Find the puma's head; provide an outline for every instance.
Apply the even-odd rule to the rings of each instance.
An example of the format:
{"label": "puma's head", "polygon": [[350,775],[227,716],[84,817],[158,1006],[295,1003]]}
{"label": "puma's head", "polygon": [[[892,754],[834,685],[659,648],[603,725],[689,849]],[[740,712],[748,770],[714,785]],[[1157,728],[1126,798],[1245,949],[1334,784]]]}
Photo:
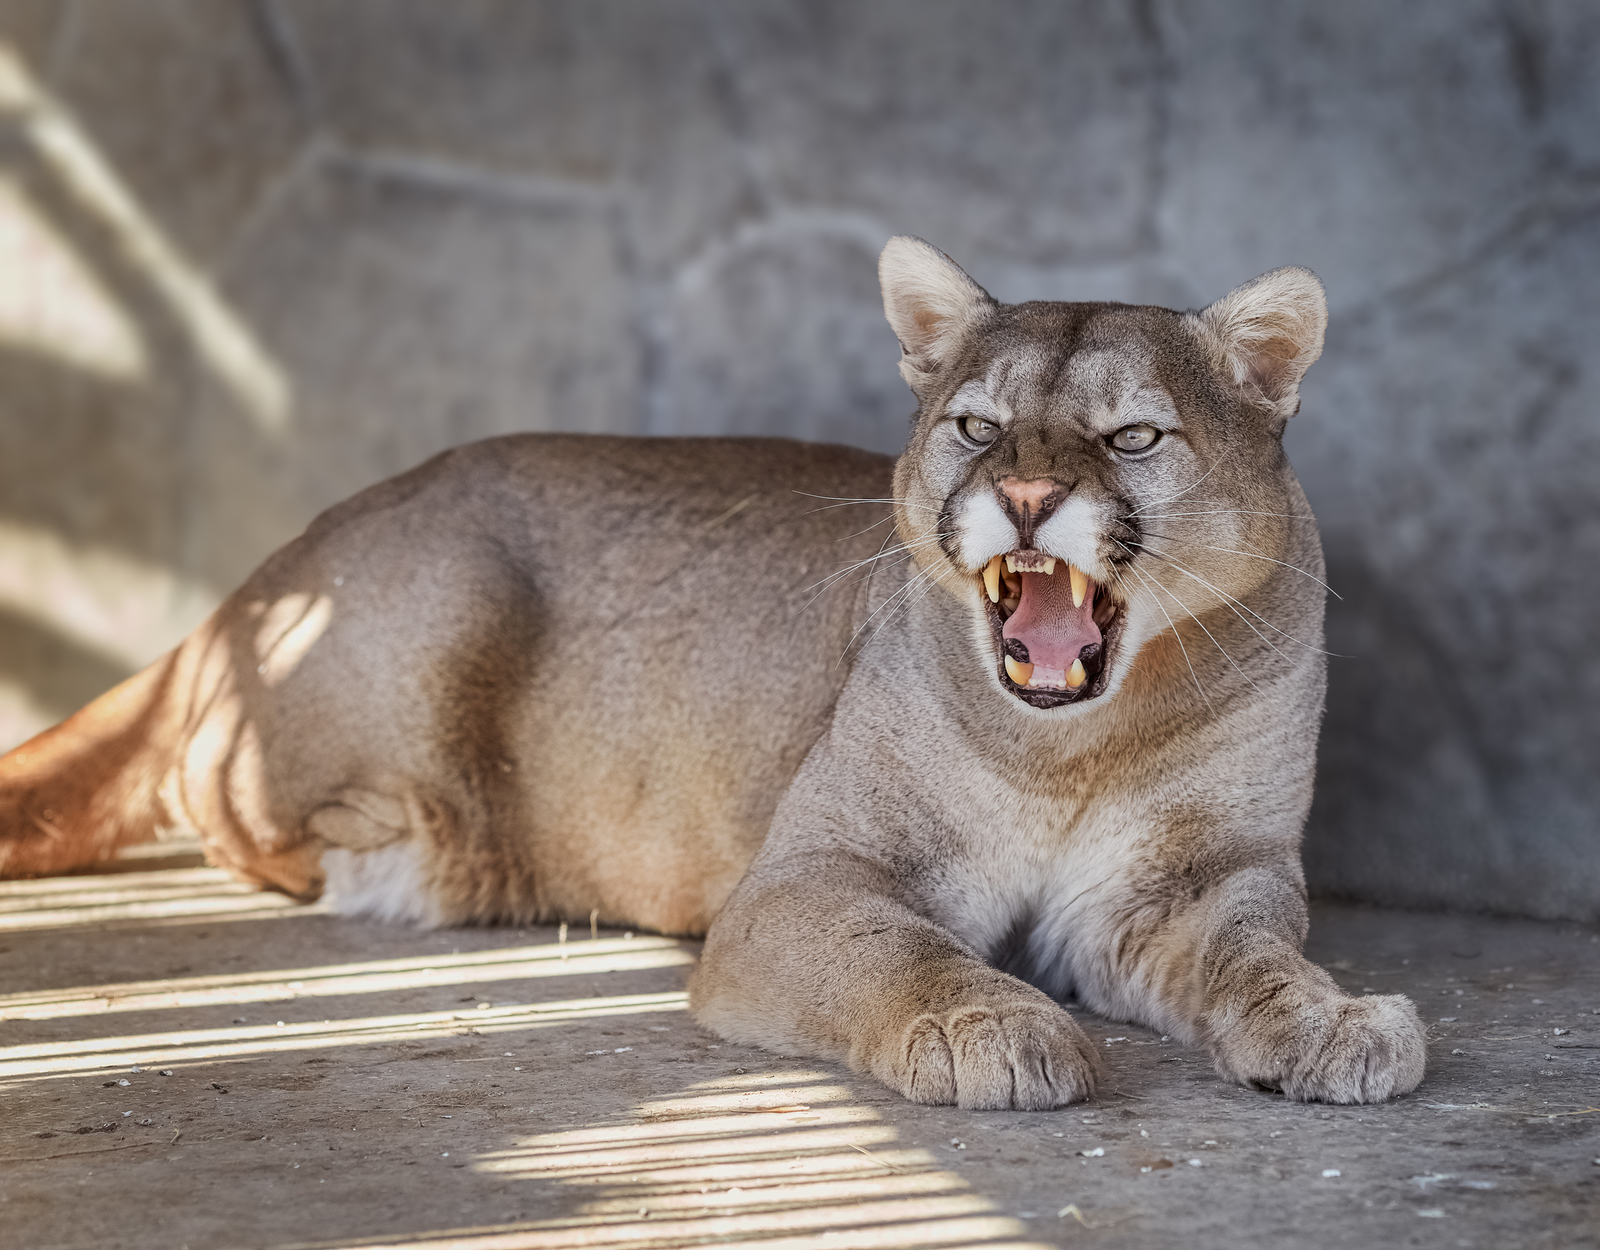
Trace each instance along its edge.
{"label": "puma's head", "polygon": [[997,303],[946,256],[921,240],[897,236],[884,250],[879,267],[887,317],[903,348],[900,370],[920,402],[915,427],[896,472],[897,526],[923,571],[970,602],[996,682],[1022,702],[1043,710],[1092,701],[1115,692],[1140,646],[1178,621],[1224,607],[1249,623],[1244,597],[1287,558],[1299,508],[1281,448],[1282,429],[1298,408],[1298,381],[1320,353],[1327,312],[1321,284],[1307,269],[1282,268],[1260,276],[1198,313],[1107,303]]}

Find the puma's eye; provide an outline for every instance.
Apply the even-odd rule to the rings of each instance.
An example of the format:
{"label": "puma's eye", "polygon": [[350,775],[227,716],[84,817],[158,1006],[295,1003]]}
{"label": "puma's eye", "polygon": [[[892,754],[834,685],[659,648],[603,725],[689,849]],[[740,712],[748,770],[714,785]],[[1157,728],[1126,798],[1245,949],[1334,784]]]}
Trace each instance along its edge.
{"label": "puma's eye", "polygon": [[998,424],[978,417],[969,415],[959,419],[958,426],[963,436],[970,442],[985,446],[994,442],[1000,432]]}
{"label": "puma's eye", "polygon": [[1122,428],[1113,435],[1110,441],[1116,449],[1126,452],[1137,452],[1146,450],[1155,444],[1161,436],[1161,432],[1154,427],[1147,424],[1136,424]]}

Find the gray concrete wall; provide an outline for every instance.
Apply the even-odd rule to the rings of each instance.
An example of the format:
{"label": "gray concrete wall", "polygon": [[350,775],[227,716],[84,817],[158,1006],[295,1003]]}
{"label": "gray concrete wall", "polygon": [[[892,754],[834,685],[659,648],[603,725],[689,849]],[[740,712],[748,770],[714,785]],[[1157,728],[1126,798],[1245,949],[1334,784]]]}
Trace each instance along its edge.
{"label": "gray concrete wall", "polygon": [[153,656],[320,508],[449,444],[515,429],[779,433],[898,450],[911,407],[875,294],[874,255],[890,233],[915,232],[953,253],[999,298],[1111,298],[1194,306],[1279,263],[1309,264],[1328,284],[1333,328],[1288,441],[1327,538],[1332,574],[1333,689],[1306,862],[1317,889],[1380,901],[1592,918],[1600,914],[1596,606],[1596,291],[1600,250],[1600,9],[1585,0],[1309,3],[678,3],[317,0],[0,0],[0,735],[13,742]]}

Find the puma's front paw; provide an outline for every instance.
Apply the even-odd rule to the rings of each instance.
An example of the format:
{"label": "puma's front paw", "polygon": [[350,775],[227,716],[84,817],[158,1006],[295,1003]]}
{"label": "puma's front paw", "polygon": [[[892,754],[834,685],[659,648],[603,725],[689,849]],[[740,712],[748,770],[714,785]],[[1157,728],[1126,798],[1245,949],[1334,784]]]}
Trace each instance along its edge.
{"label": "puma's front paw", "polygon": [[1052,1003],[1021,1000],[969,1004],[941,1014],[924,1014],[911,1021],[880,1077],[913,1101],[929,1104],[955,1104],[968,1109],[1049,1109],[1092,1096],[1099,1062],[1092,1044],[1070,1016]]}
{"label": "puma's front paw", "polygon": [[1285,1002],[1282,997],[1235,1021],[1230,1029],[1213,1039],[1212,1048],[1219,1073],[1243,1083],[1278,1089],[1294,1100],[1347,1104],[1379,1102],[1415,1089],[1424,1075],[1426,1035],[1413,1003],[1402,995],[1321,997]]}

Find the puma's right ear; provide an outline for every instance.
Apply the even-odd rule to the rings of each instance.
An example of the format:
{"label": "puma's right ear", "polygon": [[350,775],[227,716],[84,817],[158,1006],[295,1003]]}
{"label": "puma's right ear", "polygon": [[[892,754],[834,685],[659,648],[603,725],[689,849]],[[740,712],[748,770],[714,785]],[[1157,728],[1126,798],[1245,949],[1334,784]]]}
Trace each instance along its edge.
{"label": "puma's right ear", "polygon": [[903,349],[900,371],[915,392],[923,375],[930,374],[945,364],[965,331],[997,303],[947,256],[919,238],[897,235],[884,247],[878,266],[886,316]]}

